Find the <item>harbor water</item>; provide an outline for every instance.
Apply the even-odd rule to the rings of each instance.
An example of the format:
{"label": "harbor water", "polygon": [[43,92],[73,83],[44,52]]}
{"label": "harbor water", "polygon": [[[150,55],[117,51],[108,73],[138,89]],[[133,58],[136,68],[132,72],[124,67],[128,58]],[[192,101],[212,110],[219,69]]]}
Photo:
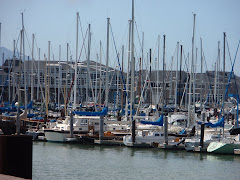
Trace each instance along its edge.
{"label": "harbor water", "polygon": [[130,148],[123,146],[101,146],[72,144],[56,143],[42,142],[33,142],[33,180],[37,179],[41,180],[50,179],[66,180],[67,179],[120,179],[129,179],[127,180],[136,179],[186,179],[209,179],[213,180],[226,179],[240,179],[240,156],[228,155],[218,155],[198,153],[192,153],[184,151],[173,151],[154,148]]}

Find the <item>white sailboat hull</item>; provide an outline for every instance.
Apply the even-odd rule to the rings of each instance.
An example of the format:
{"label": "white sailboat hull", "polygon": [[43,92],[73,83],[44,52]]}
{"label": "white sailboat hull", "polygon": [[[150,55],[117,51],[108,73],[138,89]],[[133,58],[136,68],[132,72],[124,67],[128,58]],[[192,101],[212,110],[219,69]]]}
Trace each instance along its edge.
{"label": "white sailboat hull", "polygon": [[70,138],[70,134],[69,131],[65,131],[53,130],[44,130],[46,140],[48,141],[55,142],[64,142],[68,141],[65,139]]}
{"label": "white sailboat hull", "polygon": [[234,149],[240,149],[240,142],[227,143],[221,142],[211,142],[208,147],[207,150],[207,152],[215,153],[226,154],[234,154]]}

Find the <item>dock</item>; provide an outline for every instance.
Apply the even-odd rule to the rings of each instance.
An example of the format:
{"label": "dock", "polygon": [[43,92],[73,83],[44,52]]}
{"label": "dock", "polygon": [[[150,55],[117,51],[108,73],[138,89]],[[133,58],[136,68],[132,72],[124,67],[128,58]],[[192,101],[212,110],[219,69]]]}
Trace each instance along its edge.
{"label": "dock", "polygon": [[176,145],[178,144],[174,143],[167,143],[169,144],[164,143],[160,143],[158,146],[159,149],[174,150],[185,150],[185,148],[183,144]]}
{"label": "dock", "polygon": [[196,152],[202,153],[206,153],[207,151],[207,147],[203,147],[199,146],[197,147],[195,147],[193,151]]}
{"label": "dock", "polygon": [[116,145],[120,146],[124,146],[124,144],[122,140],[94,140],[94,144],[103,145],[113,146]]}
{"label": "dock", "polygon": [[13,176],[8,175],[0,174],[0,179],[3,180],[26,180],[26,179]]}

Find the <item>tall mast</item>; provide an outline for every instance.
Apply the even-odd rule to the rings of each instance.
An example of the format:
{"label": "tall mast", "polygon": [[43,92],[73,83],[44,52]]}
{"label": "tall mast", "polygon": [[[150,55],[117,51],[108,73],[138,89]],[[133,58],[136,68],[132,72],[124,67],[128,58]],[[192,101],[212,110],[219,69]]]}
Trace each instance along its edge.
{"label": "tall mast", "polygon": [[[121,84],[121,111],[123,108],[123,89],[124,83],[123,85],[123,80],[122,78]],[[123,78],[123,68],[124,54],[124,45],[122,45],[122,76]]]}
{"label": "tall mast", "polygon": [[107,45],[106,60],[106,84],[105,99],[105,106],[108,107],[108,101],[109,85],[109,79],[108,70],[109,54],[109,32],[110,18],[107,18]]}
{"label": "tall mast", "polygon": [[[117,68],[117,94],[116,99],[117,97],[116,101],[116,105],[118,108],[119,102],[119,71]],[[120,54],[118,53],[117,55],[119,60]]]}
{"label": "tall mast", "polygon": [[97,58],[96,64],[95,75],[96,73],[95,86],[95,97],[94,101],[96,105],[97,103],[97,87],[98,83],[97,78],[98,80],[97,66],[98,68],[97,64],[99,60],[99,58],[98,54],[96,54]]}
{"label": "tall mast", "polygon": [[149,91],[150,101],[150,105],[152,105],[152,98],[151,91],[152,87],[151,84],[152,86],[151,82],[152,78],[151,77],[151,48],[149,53],[150,55],[150,73],[149,80],[150,78],[149,82],[150,80],[149,87],[150,88]]}
{"label": "tall mast", "polygon": [[203,58],[202,53],[203,55],[202,46],[202,38],[200,38],[201,44],[201,81],[200,85],[201,85],[200,100],[200,111],[202,112],[203,107],[202,109],[202,107],[203,89],[202,85],[203,83]]}
{"label": "tall mast", "polygon": [[215,61],[215,73],[214,86],[214,108],[216,108],[217,100],[217,65],[218,59],[216,63]]}
{"label": "tall mast", "polygon": [[[187,83],[185,86],[186,91],[185,89],[185,108],[186,110],[188,108],[187,97],[188,99],[187,94],[187,90],[189,90]],[[188,82],[186,83],[190,82],[190,75],[188,71],[187,75],[188,77],[187,78]],[[187,56],[188,63],[189,65],[189,52]]]}
{"label": "tall mast", "polygon": [[225,94],[225,50],[226,36],[226,32],[224,32],[223,35],[224,36],[223,39],[223,86],[222,87],[223,91],[222,95],[223,93],[222,97],[223,107],[222,114],[224,114],[224,106],[225,96],[224,98]]}
{"label": "tall mast", "polygon": [[165,72],[165,41],[166,35],[163,35],[163,66],[162,81],[162,115],[164,112],[164,103],[167,103],[164,101],[165,95],[165,84],[164,80],[165,76],[164,78]]}
{"label": "tall mast", "polygon": [[45,68],[45,95],[46,103],[45,101],[46,107],[46,116],[48,116],[48,89],[47,91],[48,87],[47,84],[48,84],[47,69],[47,59],[45,54],[44,54]]}
{"label": "tall mast", "polygon": [[10,94],[11,90],[11,81],[10,77],[11,79],[10,72],[11,74],[10,60],[6,62],[8,62],[8,69],[7,67],[8,71],[8,100],[10,104],[11,98],[11,92]]}
{"label": "tall mast", "polygon": [[101,98],[102,98],[101,94],[101,90],[102,76],[102,65],[101,67],[102,63],[101,61],[102,59],[102,50],[101,52],[102,48],[102,44],[100,40],[100,53],[99,51],[100,55],[100,74],[99,89],[99,111],[101,108]]}
{"label": "tall mast", "polygon": [[217,69],[218,67],[217,71],[218,77],[217,75],[218,79],[217,78],[218,82],[217,85],[218,83],[217,96],[217,101],[219,105],[220,95],[219,89],[220,77],[220,41],[218,41],[218,64]]}
{"label": "tall mast", "polygon": [[177,109],[177,99],[178,85],[178,64],[179,50],[179,42],[177,42],[177,61],[176,65],[177,63],[176,72],[176,78],[175,93],[175,113]]}
{"label": "tall mast", "polygon": [[[87,69],[88,71],[87,76],[86,80],[87,79],[86,94],[86,103],[88,102],[89,98],[89,90],[91,77],[90,76],[90,66],[89,68],[90,64],[89,65],[90,61],[90,41],[91,35],[90,30],[91,26],[89,23],[88,30],[88,49],[87,64]],[[93,93],[92,96],[94,96]]]}
{"label": "tall mast", "polygon": [[[69,61],[68,60],[69,56],[68,52],[69,54],[68,49],[69,51],[69,45],[67,42],[67,64],[66,68],[67,66],[66,71],[66,79],[65,83],[66,87],[66,92],[68,92],[68,76],[70,76],[69,71]],[[66,104],[65,105],[66,107]]]}
{"label": "tall mast", "polygon": [[61,66],[60,62],[61,60],[61,45],[59,45],[59,58],[58,69],[59,67],[58,72],[58,107],[60,110],[60,93],[61,95],[60,91],[61,93],[60,88],[62,85],[61,81],[62,83],[62,78],[61,73],[62,75],[61,70],[62,69]]}
{"label": "tall mast", "polygon": [[40,47],[39,50],[39,55],[38,53],[39,57],[38,60],[39,58],[38,63],[38,72],[37,79],[38,77],[37,90],[37,101],[39,98],[39,90],[40,82],[39,84],[40,80],[39,81],[40,77]]}
{"label": "tall mast", "polygon": [[194,125],[196,123],[195,118],[195,111],[196,97],[196,92],[195,94],[196,90],[196,71],[197,57],[198,48],[196,48],[196,58],[195,62],[193,66],[193,119]]}
{"label": "tall mast", "polygon": [[131,47],[131,94],[130,101],[131,99],[130,104],[131,104],[130,109],[130,115],[132,119],[132,110],[134,103],[134,80],[135,66],[134,51],[134,22],[135,24],[134,15],[134,0],[132,0],[132,30],[131,28],[132,32],[132,37],[131,37],[132,39],[131,44],[132,42]]}
{"label": "tall mast", "polygon": [[160,34],[158,37],[158,52],[157,67],[157,99],[156,104],[160,103],[159,102],[159,67],[160,53]]}
{"label": "tall mast", "polygon": [[135,70],[135,66],[134,49],[134,22],[135,24],[134,15],[134,0],[132,0],[132,37],[131,54],[131,98],[130,115],[132,123],[132,142],[135,143],[135,120],[133,120],[133,116],[132,111],[134,104],[134,80]]}
{"label": "tall mast", "polygon": [[129,34],[128,49],[128,58],[127,69],[127,73],[126,88],[126,98],[125,113],[126,118],[128,115],[128,100],[129,92],[128,94],[129,88],[129,74],[130,70],[129,72],[130,66],[129,68],[130,62],[130,51],[131,45],[130,47],[131,41],[131,30],[132,22],[133,21],[129,20]]}
{"label": "tall mast", "polygon": [[[140,56],[139,69],[139,80],[138,84],[139,82],[138,87],[138,92],[139,100],[138,101],[140,101],[141,97],[141,58]],[[140,102],[138,102],[138,103],[139,103]]]}
{"label": "tall mast", "polygon": [[172,71],[173,67],[173,62],[174,56],[172,56],[171,59],[171,69],[170,82],[170,86],[169,99],[172,99],[172,90],[173,88],[172,89],[173,83],[172,84],[173,75],[173,69]]}
{"label": "tall mast", "polygon": [[[0,23],[0,48],[1,46],[1,21]],[[0,50],[0,57],[2,55],[1,52],[1,47]],[[3,84],[3,83],[2,82],[2,84]]]}
{"label": "tall mast", "polygon": [[48,41],[48,63],[46,58],[45,56],[46,62],[46,113],[48,117],[48,110],[49,96],[50,92],[49,94],[49,83],[50,77],[49,78],[50,73],[49,75],[50,64],[49,61],[50,63],[50,41]]}
{"label": "tall mast", "polygon": [[23,32],[22,30],[23,36],[22,35],[23,50],[23,55],[24,69],[24,88],[25,102],[25,111],[27,107],[27,91],[26,87],[27,88],[26,69],[25,54],[24,38],[25,30],[24,32],[25,28],[24,30],[24,24],[23,13],[21,13],[22,15],[22,28]]}
{"label": "tall mast", "polygon": [[181,86],[182,72],[182,61],[183,49],[183,45],[180,45],[180,53],[181,51],[180,60],[180,77],[179,88],[177,89],[179,89],[178,93],[179,91],[179,97],[178,95],[179,99],[178,97],[179,101],[179,106],[180,108],[181,94],[180,96],[181,92],[181,87],[183,86]]}
{"label": "tall mast", "polygon": [[[3,57],[2,64],[2,80],[1,78],[2,82],[2,93],[3,91],[3,69],[4,59]],[[0,23],[0,48],[1,46],[1,21]],[[2,55],[1,52],[1,47],[0,50],[0,57]],[[4,55],[3,54],[3,56],[4,56]]]}
{"label": "tall mast", "polygon": [[[53,56],[53,61],[52,65],[53,63],[54,73],[54,86],[55,96],[54,101],[56,106],[57,102],[57,84],[56,80],[57,74],[56,76],[57,72],[56,74],[57,69],[56,71],[57,68],[54,61],[55,61],[54,54]],[[50,83],[51,81],[51,76],[50,78]]]}
{"label": "tall mast", "polygon": [[[66,68],[67,66],[66,71],[66,81],[65,79],[66,92],[68,92],[68,81],[69,71],[69,67],[68,56],[69,58],[68,52],[69,48],[69,44],[67,42],[67,64]],[[65,116],[67,116],[67,108],[66,105],[67,106],[66,102],[67,104],[67,99],[66,98],[67,98],[69,97],[65,97],[65,103],[64,108],[65,106]]]}
{"label": "tall mast", "polygon": [[20,33],[20,52],[19,67],[19,71],[18,75],[19,73],[18,82],[19,80],[18,87],[18,103],[17,114],[16,129],[16,134],[19,135],[20,135],[20,115],[19,117],[20,112],[20,108],[21,94],[21,90],[20,92],[21,86],[21,65],[22,57],[21,59],[22,55],[22,42],[23,34],[23,30],[21,30]]}
{"label": "tall mast", "polygon": [[77,28],[76,33],[76,57],[75,68],[74,83],[74,102],[73,109],[76,109],[76,102],[77,98],[76,100],[77,88],[77,73],[78,57],[78,34],[79,18],[79,14],[77,11],[77,15],[76,30]]}
{"label": "tall mast", "polygon": [[[4,90],[3,87],[4,82],[3,84],[4,78],[4,53],[2,53],[2,80],[1,78],[2,82],[2,94]],[[2,99],[3,100],[4,100],[3,96]]]}
{"label": "tall mast", "polygon": [[[142,70],[143,68],[144,54],[144,32],[142,32]],[[141,83],[143,83],[143,76],[140,78],[142,78],[141,81]],[[142,88],[142,84],[141,85]]]}
{"label": "tall mast", "polygon": [[14,49],[13,54],[14,52],[13,57],[13,86],[12,97],[12,101],[15,101],[15,97],[14,99],[15,93],[15,63],[16,59],[15,52],[15,41],[14,39],[13,44]]}
{"label": "tall mast", "polygon": [[[0,23],[0,46],[1,48],[1,21]],[[1,53],[1,49],[0,48],[0,53]]]}
{"label": "tall mast", "polygon": [[31,80],[31,101],[33,101],[34,95],[34,84],[33,86],[34,80],[34,65],[33,67],[34,59],[34,40],[35,36],[36,35],[32,34],[32,60],[31,67],[32,71]]}
{"label": "tall mast", "polygon": [[192,71],[193,73],[194,56],[194,40],[195,36],[194,38],[195,34],[195,18],[196,14],[193,14],[194,18],[193,23],[193,30],[192,45],[192,60],[191,67],[190,82],[189,80],[190,85],[189,90],[189,96],[188,111],[188,120],[187,127],[191,126],[190,125],[190,120],[191,110],[192,94],[192,84],[193,76]]}

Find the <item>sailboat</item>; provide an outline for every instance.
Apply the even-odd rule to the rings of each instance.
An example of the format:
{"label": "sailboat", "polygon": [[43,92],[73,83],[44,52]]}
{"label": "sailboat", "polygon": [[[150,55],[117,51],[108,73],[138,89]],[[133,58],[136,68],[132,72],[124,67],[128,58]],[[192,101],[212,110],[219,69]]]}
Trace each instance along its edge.
{"label": "sailboat", "polygon": [[235,136],[236,138],[225,139],[221,141],[215,141],[210,143],[207,149],[207,152],[213,153],[228,154],[234,154],[235,149],[240,149],[240,134],[237,135],[239,136]]}
{"label": "sailboat", "polygon": [[[230,154],[234,154],[235,149],[240,149],[240,132],[236,130],[237,131],[230,130],[230,138],[226,137],[223,138],[222,141],[218,141],[212,142],[210,143],[207,149],[207,152],[215,153]],[[228,84],[226,89],[224,98],[222,106],[223,111],[224,109],[224,101],[226,97],[228,90],[229,84],[232,76],[235,63],[236,58],[236,56],[232,65],[232,69],[231,72],[229,76]],[[236,127],[237,129],[239,125],[238,118],[238,113],[237,116],[237,120]],[[237,92],[236,97],[237,95],[237,99],[239,99],[238,88],[236,85]],[[240,43],[240,40],[238,44],[237,51],[238,51]],[[237,100],[237,108],[239,102]],[[224,35],[225,37],[225,34]],[[224,126],[223,127],[224,129]]]}

